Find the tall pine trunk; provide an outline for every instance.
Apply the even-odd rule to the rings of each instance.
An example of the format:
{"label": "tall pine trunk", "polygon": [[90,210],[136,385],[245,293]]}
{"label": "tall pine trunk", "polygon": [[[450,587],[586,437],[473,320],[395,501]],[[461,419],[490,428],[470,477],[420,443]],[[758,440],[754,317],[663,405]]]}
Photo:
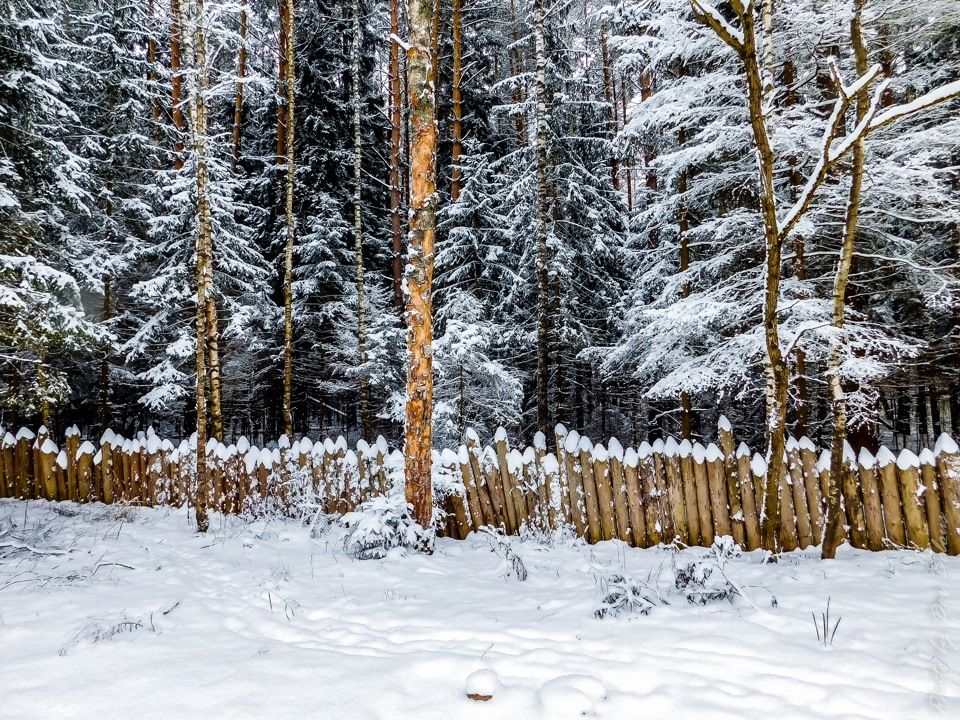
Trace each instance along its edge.
{"label": "tall pine trunk", "polygon": [[[101,400],[99,414],[99,425],[101,433],[108,427],[110,414],[110,381],[111,377],[109,359],[109,353],[105,351],[101,360],[100,377],[100,390]],[[104,275],[104,303],[102,319],[102,323],[107,323],[113,318],[112,295],[112,285],[110,275]]]}
{"label": "tall pine trunk", "polygon": [[[360,83],[360,55],[361,37],[360,4],[359,0],[353,0],[352,87],[351,91],[354,116],[354,242],[357,301],[357,318],[358,359],[361,367],[365,366],[367,359],[367,331],[362,242],[362,137]],[[364,369],[360,377],[360,405],[362,434],[365,440],[371,440],[372,425],[370,413],[369,378]]]}
{"label": "tall pine trunk", "polygon": [[406,272],[406,314],[408,349],[407,397],[405,431],[405,461],[406,499],[413,507],[413,519],[425,529],[432,525],[432,495],[431,462],[433,380],[432,371],[432,285],[434,266],[436,166],[436,112],[434,92],[436,69],[433,47],[434,8],[432,0],[408,0],[409,38],[407,88],[410,111],[410,234]]}
{"label": "tall pine trunk", "polygon": [[282,51],[281,76],[284,83],[285,99],[282,139],[284,143],[283,151],[286,164],[285,201],[286,234],[284,272],[284,366],[283,411],[284,433],[289,436],[293,436],[292,405],[292,381],[293,377],[292,360],[293,329],[292,316],[292,277],[295,234],[295,223],[293,204],[295,175],[294,156],[294,103],[295,99],[294,12],[293,0],[282,0],[281,20],[283,27],[281,37],[283,41]]}
{"label": "tall pine trunk", "polygon": [[537,337],[537,410],[538,429],[546,435],[549,425],[548,385],[549,325],[548,226],[550,207],[548,189],[548,122],[546,98],[546,57],[544,27],[544,13],[542,0],[534,0],[534,34],[536,73],[535,79],[536,95],[536,128],[535,145],[537,185],[536,226],[536,252],[535,259],[538,288]]}
{"label": "tall pine trunk", "polygon": [[183,131],[184,127],[182,101],[182,85],[183,79],[181,71],[182,62],[181,53],[181,7],[180,0],[171,0],[171,106],[171,112],[174,128],[174,157],[175,169],[180,170],[183,166]]}
{"label": "tall pine trunk", "polygon": [[249,0],[242,0],[240,19],[240,48],[238,57],[236,90],[232,136],[232,155],[231,160],[233,172],[236,172],[241,150],[242,124],[243,105],[245,84],[247,57],[247,25]]}
{"label": "tall pine trunk", "polygon": [[399,0],[390,0],[390,22],[391,32],[389,56],[389,86],[388,90],[390,105],[389,110],[391,127],[390,146],[390,198],[393,286],[394,300],[398,314],[402,318],[404,303],[402,287],[402,260],[403,246],[401,208],[401,146],[402,102],[399,42]]}
{"label": "tall pine trunk", "polygon": [[452,51],[453,55],[452,82],[452,92],[453,114],[452,132],[453,136],[452,155],[451,201],[455,202],[459,199],[461,187],[461,177],[460,160],[462,152],[462,95],[461,91],[462,75],[462,15],[461,0],[452,0]]}

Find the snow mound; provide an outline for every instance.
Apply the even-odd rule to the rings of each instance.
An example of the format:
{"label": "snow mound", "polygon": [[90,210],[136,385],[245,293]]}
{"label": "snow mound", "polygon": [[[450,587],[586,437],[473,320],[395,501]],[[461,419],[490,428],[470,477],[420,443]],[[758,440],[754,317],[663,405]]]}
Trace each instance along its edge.
{"label": "snow mound", "polygon": [[586,675],[567,675],[550,680],[542,686],[538,694],[538,700],[545,711],[545,717],[555,718],[574,717],[595,714],[598,704],[606,698],[607,691],[604,685],[595,677]]}
{"label": "snow mound", "polygon": [[466,680],[466,694],[471,699],[481,701],[487,701],[493,698],[500,685],[499,677],[495,671],[488,669],[482,669],[474,672],[469,675]]}

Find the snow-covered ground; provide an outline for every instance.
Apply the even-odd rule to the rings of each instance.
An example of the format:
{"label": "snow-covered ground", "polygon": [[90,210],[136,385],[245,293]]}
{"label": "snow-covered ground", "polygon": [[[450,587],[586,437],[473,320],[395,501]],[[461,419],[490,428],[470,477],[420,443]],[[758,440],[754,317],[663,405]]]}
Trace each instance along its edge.
{"label": "snow-covered ground", "polygon": [[[19,720],[60,718],[325,718],[648,718],[917,718],[960,715],[957,681],[960,664],[960,559],[907,551],[870,554],[844,547],[837,561],[822,563],[813,552],[794,552],[769,565],[760,551],[729,560],[722,571],[743,596],[696,607],[675,590],[673,568],[712,554],[708,549],[634,550],[613,541],[594,546],[514,540],[511,545],[529,574],[521,583],[487,537],[473,535],[466,541],[439,540],[433,557],[394,552],[384,560],[356,561],[338,548],[343,531],[334,529],[317,539],[294,521],[217,519],[210,535],[195,535],[188,511],[0,501],[0,717]],[[645,615],[635,612],[599,620],[593,616],[616,573],[636,580],[663,599]],[[811,612],[819,619],[830,597],[831,625],[842,617],[831,647],[818,642]],[[494,695],[488,703],[468,699],[467,692]]]}

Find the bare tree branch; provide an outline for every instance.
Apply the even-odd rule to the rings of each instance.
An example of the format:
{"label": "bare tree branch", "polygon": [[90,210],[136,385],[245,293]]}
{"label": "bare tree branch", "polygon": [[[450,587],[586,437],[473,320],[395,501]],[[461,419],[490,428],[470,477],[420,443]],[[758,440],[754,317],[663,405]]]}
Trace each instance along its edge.
{"label": "bare tree branch", "polygon": [[[691,0],[692,8],[695,17],[701,22],[707,25],[730,47],[739,55],[742,56],[744,47],[744,37],[742,32],[730,25],[712,5],[706,4],[701,4],[700,0]],[[734,0],[732,4],[739,15],[743,15],[743,7],[739,0]]]}

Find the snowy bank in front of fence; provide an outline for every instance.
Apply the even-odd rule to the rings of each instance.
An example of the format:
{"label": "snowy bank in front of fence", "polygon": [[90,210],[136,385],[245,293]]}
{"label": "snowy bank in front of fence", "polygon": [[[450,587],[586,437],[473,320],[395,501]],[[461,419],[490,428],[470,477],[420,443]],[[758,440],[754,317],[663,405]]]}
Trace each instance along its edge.
{"label": "snowy bank in front of fence", "polygon": [[[344,531],[334,528],[312,539],[308,528],[289,520],[267,519],[248,523],[215,514],[211,535],[194,535],[189,510],[2,500],[0,504],[0,666],[6,669],[0,715],[26,720],[64,716],[81,719],[199,717],[262,718],[580,718],[694,717],[711,718],[921,718],[937,697],[949,708],[957,699],[957,609],[949,607],[960,595],[960,559],[924,552],[871,553],[844,546],[837,561],[823,563],[814,549],[783,555],[772,565],[761,550],[725,560],[722,571],[744,595],[699,607],[671,588],[679,570],[712,554],[712,549],[631,549],[621,542],[543,544],[473,533],[463,542],[440,538],[431,557],[394,549],[382,560],[356,561],[340,548]],[[659,588],[661,598],[646,615],[628,612],[598,620],[596,611],[614,578]],[[819,618],[830,598],[831,624],[842,619],[831,646],[819,642],[812,614]],[[521,559],[527,579],[520,581],[511,554]],[[470,693],[493,696],[482,703],[467,698]]]}

